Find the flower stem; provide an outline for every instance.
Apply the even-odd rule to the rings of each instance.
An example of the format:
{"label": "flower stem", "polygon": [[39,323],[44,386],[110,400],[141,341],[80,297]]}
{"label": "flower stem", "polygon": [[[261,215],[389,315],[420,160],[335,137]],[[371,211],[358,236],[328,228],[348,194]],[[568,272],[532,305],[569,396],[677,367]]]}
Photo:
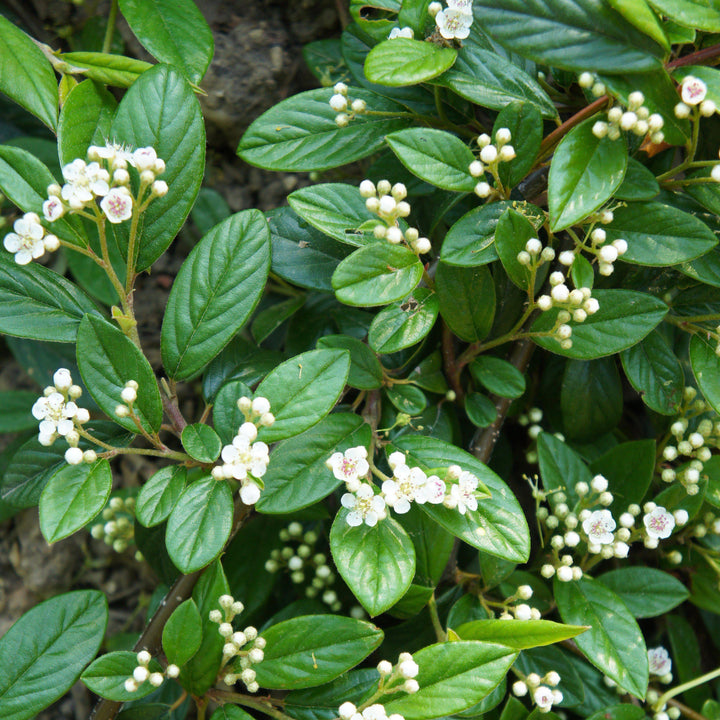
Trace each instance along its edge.
{"label": "flower stem", "polygon": [[446,642],[448,638],[447,634],[443,628],[439,617],[435,595],[433,594],[430,598],[427,605],[438,642]]}
{"label": "flower stem", "polygon": [[720,676],[720,666],[714,670],[699,677],[670,689],[662,695],[653,706],[654,710],[659,711],[664,707],[671,698],[693,688]]}
{"label": "flower stem", "polygon": [[118,0],[112,0],[107,24],[101,52],[104,53],[109,53],[112,45],[112,41],[118,12]]}

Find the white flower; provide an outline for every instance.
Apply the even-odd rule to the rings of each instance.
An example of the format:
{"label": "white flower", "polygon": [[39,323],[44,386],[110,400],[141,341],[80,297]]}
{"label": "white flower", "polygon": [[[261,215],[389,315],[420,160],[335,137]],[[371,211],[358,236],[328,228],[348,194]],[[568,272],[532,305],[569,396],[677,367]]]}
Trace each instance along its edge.
{"label": "white flower", "polygon": [[100,204],[103,211],[111,223],[116,224],[129,219],[132,215],[132,211],[133,201],[129,191],[125,186],[113,187],[104,197]]}
{"label": "white flower", "polygon": [[62,394],[57,391],[38,399],[33,406],[32,411],[33,416],[40,421],[39,426],[39,436],[53,437],[58,434],[65,436],[74,429],[74,423],[72,419],[77,412],[78,406],[72,401],[67,402]]}
{"label": "white flower", "polygon": [[404,38],[413,39],[414,37],[414,32],[412,28],[408,27],[399,28],[399,27],[393,28],[388,36],[388,39]]}
{"label": "white flower", "polygon": [[650,512],[644,515],[643,520],[647,534],[650,538],[664,539],[670,536],[675,526],[675,517],[663,507],[657,506]]}
{"label": "white flower", "polygon": [[347,516],[347,521],[349,525],[355,527],[364,523],[370,527],[375,526],[379,520],[383,519],[386,515],[385,507],[386,503],[382,496],[374,494],[372,486],[366,483],[362,483],[355,493],[345,493],[341,498],[341,504],[350,511]]}
{"label": "white flower", "polygon": [[104,196],[109,190],[109,184],[110,177],[109,173],[96,162],[92,162],[85,168],[85,175],[91,191],[95,196]]}
{"label": "white flower", "polygon": [[225,477],[230,477],[240,480],[245,480],[250,474],[257,478],[261,478],[266,472],[269,459],[269,449],[266,443],[260,441],[252,443],[246,434],[239,433],[233,439],[232,444],[226,446],[222,449],[221,456],[224,464],[223,469]]}
{"label": "white flower", "polygon": [[406,464],[399,464],[394,470],[393,479],[385,481],[381,487],[387,504],[400,514],[408,513],[410,507],[410,503],[414,501],[422,504],[426,502],[428,497],[425,491],[425,487],[428,479],[425,473],[418,467],[409,468]]}
{"label": "white flower", "polygon": [[459,512],[464,515],[468,509],[472,511],[477,510],[478,505],[475,493],[479,483],[478,478],[471,473],[466,471],[462,471],[458,479],[458,483],[451,486],[449,498],[451,506],[456,507]]}
{"label": "white flower", "polygon": [[472,0],[447,0],[448,9],[458,10],[463,13],[468,15],[472,15]]}
{"label": "white flower", "polygon": [[707,86],[703,81],[688,74],[682,81],[681,88],[681,96],[684,103],[691,106],[700,104],[705,99],[707,91]]}
{"label": "white flower", "polygon": [[155,149],[150,147],[136,149],[132,155],[132,162],[139,172],[147,170],[153,170],[158,159]]}
{"label": "white flower", "polygon": [[614,539],[613,532],[615,530],[616,524],[609,509],[593,511],[583,522],[582,526],[590,541],[595,544],[602,545],[612,543]]}
{"label": "white flower", "polygon": [[438,29],[442,37],[446,39],[465,39],[469,36],[471,23],[472,25],[473,16],[457,9],[448,8],[438,13],[435,18]]}
{"label": "white flower", "polygon": [[357,446],[348,449],[344,453],[338,452],[334,453],[326,462],[327,467],[332,470],[335,478],[343,481],[347,484],[350,491],[355,492],[360,486],[360,482],[361,478],[365,477],[369,470],[369,464],[367,460],[367,449],[363,446]]}
{"label": "white flower", "polygon": [[50,222],[53,222],[58,219],[64,214],[65,210],[64,206],[60,198],[56,196],[50,196],[43,204],[43,213],[46,220]]}
{"label": "white flower", "polygon": [[258,485],[251,481],[242,484],[240,492],[240,498],[245,505],[253,505],[260,499],[260,489]]}
{"label": "white flower", "polygon": [[650,674],[659,676],[663,676],[671,672],[672,666],[672,662],[669,657],[668,651],[664,647],[660,646],[655,648],[651,648],[647,650]]}
{"label": "white flower", "polygon": [[22,265],[28,264],[32,259],[36,259],[42,256],[46,249],[43,241],[44,229],[39,221],[39,217],[34,213],[26,213],[23,217],[16,220],[13,226],[14,232],[6,235],[3,243],[6,250],[15,254],[15,263]]}
{"label": "white flower", "polygon": [[542,711],[548,712],[553,705],[554,699],[552,690],[545,686],[541,685],[533,692],[533,699],[538,708]]}

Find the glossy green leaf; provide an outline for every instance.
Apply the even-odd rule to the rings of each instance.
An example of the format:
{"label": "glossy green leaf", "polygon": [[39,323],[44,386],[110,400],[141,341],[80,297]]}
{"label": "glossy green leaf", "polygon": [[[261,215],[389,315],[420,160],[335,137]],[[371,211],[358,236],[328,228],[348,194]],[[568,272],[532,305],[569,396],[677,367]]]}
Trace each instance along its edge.
{"label": "glossy green leaf", "polygon": [[428,404],[428,399],[424,392],[419,388],[409,384],[396,384],[386,389],[386,393],[388,398],[398,411],[411,415],[418,415],[424,411]]}
{"label": "glossy green leaf", "polygon": [[326,466],[326,462],[334,452],[343,452],[350,447],[361,445],[367,446],[370,441],[370,428],[359,416],[349,413],[333,413],[322,420],[316,425],[298,436],[285,441],[273,449],[272,461],[263,480],[265,486],[256,507],[259,512],[270,514],[284,514],[298,510],[313,504],[322,499],[340,485],[342,481],[335,478],[331,470]]}
{"label": "glossy green leaf", "polygon": [[256,389],[256,396],[267,397],[276,420],[272,426],[260,428],[259,438],[268,443],[294,436],[310,428],[331,411],[340,396],[347,380],[350,364],[350,354],[343,350],[315,350],[304,353],[284,362],[273,370]]}
{"label": "glossy green leaf", "polygon": [[324,348],[346,350],[350,353],[351,361],[347,384],[358,389],[367,390],[381,388],[383,381],[383,372],[382,367],[375,354],[366,344],[356,338],[345,335],[330,335],[321,337],[317,344],[317,348]]}
{"label": "glossy green leaf", "polygon": [[68,63],[79,73],[94,81],[116,87],[129,87],[145,72],[153,68],[152,64],[138,59],[125,56],[99,52],[87,52],[80,51],[60,54],[60,59]]}
{"label": "glossy green leaf", "polygon": [[475,267],[457,267],[441,261],[437,267],[435,281],[440,314],[449,327],[460,339],[470,342],[481,340],[490,332],[495,315],[496,300],[493,279],[488,268],[483,266]]}
{"label": "glossy green leaf", "polygon": [[476,16],[486,32],[512,51],[541,63],[575,72],[590,71],[613,73],[647,72],[659,67],[664,54],[663,48],[630,25],[607,4],[602,4],[594,0],[573,0],[560,4],[555,0],[480,0],[474,4]]}
{"label": "glossy green leaf", "polygon": [[653,173],[647,168],[634,158],[630,156],[624,178],[622,183],[614,195],[616,199],[633,201],[642,200],[648,200],[656,196],[660,191],[659,185]]}
{"label": "glossy green leaf", "polygon": [[118,329],[101,318],[87,314],[80,323],[77,342],[77,360],[81,375],[93,398],[101,409],[114,421],[131,432],[137,432],[137,428],[131,417],[122,418],[115,415],[115,408],[122,403],[120,395],[129,379],[138,382],[137,399],[133,407],[141,425],[149,432],[156,432],[160,428],[163,414],[162,403],[156,380],[150,364],[138,347]]}
{"label": "glossy green leaf", "polygon": [[395,517],[409,535],[415,549],[416,566],[415,583],[419,583],[423,586],[432,588],[440,582],[444,572],[456,539],[448,532],[436,523],[415,504],[411,504],[410,510],[406,513]]}
{"label": "glossy green leaf", "polygon": [[166,520],[177,502],[185,487],[186,477],[186,469],[181,466],[169,466],[156,471],[142,487],[136,501],[136,518],[144,527],[152,527]]}
{"label": "glossy green leaf", "polygon": [[185,489],[169,515],[166,531],[166,543],[169,556],[177,568],[186,574],[193,572],[209,564],[222,550],[230,534],[233,518],[233,502],[232,493],[227,482],[207,478],[195,482]]}
{"label": "glossy green leaf", "polygon": [[31,720],[42,710],[63,696],[76,681],[83,668],[97,653],[104,636],[108,618],[107,602],[103,593],[93,590],[82,590],[57,596],[37,605],[23,615],[0,639],[0,714],[4,720]]}
{"label": "glossy green leaf", "polygon": [[660,332],[653,331],[639,343],[620,353],[623,368],[630,383],[640,395],[644,403],[653,410],[664,415],[675,415],[680,407],[684,385],[684,376],[680,362]]}
{"label": "glossy green leaf", "polygon": [[302,296],[296,296],[272,305],[256,314],[253,320],[251,330],[253,338],[256,343],[260,344],[269,337],[277,330],[304,305],[306,298]]}
{"label": "glossy green leaf", "polygon": [[506,360],[488,355],[481,355],[470,363],[470,370],[474,378],[489,391],[501,397],[512,398],[518,398],[524,393],[526,384],[524,376],[516,367]]}
{"label": "glossy green leaf", "polygon": [[[456,464],[475,475],[489,490],[491,497],[479,499],[477,511],[469,511],[462,515],[455,510],[450,510],[442,506],[425,504],[420,507],[423,511],[447,530],[469,544],[492,555],[519,562],[525,562],[529,554],[529,532],[517,500],[501,478],[471,455],[451,444],[435,438],[417,435],[397,438],[393,444],[407,454],[407,464],[412,465],[416,464],[427,470],[441,468]],[[390,446],[389,453],[394,449]]]}
{"label": "glossy green leaf", "polygon": [[240,380],[230,380],[224,384],[216,395],[213,407],[213,424],[216,431],[225,444],[230,444],[240,427],[245,422],[245,418],[237,403],[241,397],[252,397],[252,392],[248,386]]}
{"label": "glossy green leaf", "polygon": [[32,39],[12,23],[6,17],[0,16],[0,91],[37,117],[52,130],[56,130],[58,111],[58,90],[56,78],[52,65]]}
{"label": "glossy green leaf", "polygon": [[[573,329],[572,338],[573,346],[568,349],[560,348],[558,341],[551,337],[536,337],[535,342],[542,347],[555,353],[568,357],[587,360],[607,356],[631,347],[648,335],[661,321],[669,309],[662,301],[648,294],[633,291],[612,289],[614,290],[593,290],[593,296],[599,301],[600,309],[595,314],[591,315],[582,323],[570,323]],[[536,332],[550,331],[557,312],[551,310],[540,317],[532,326],[531,331]]]}
{"label": "glossy green leaf", "polygon": [[475,641],[459,641],[430,645],[413,654],[413,659],[420,669],[416,679],[420,687],[416,694],[389,695],[385,704],[386,714],[399,713],[407,720],[429,720],[459,712],[476,704],[491,692],[502,680],[517,656],[517,651],[502,645]]}
{"label": "glossy green leaf", "polygon": [[[678,676],[679,683],[684,683],[692,681],[699,677],[703,670],[701,650],[694,628],[684,617],[677,615],[668,615],[665,619],[667,631],[670,642],[670,654],[674,662],[674,675]],[[712,695],[710,689],[705,683],[693,688],[688,688],[681,696],[683,702],[699,707]],[[712,610],[717,607],[717,594],[716,583],[713,582],[715,593],[712,605]],[[693,590],[696,586],[693,581]],[[712,574],[713,580],[716,575]]]}
{"label": "glossy green leaf", "polygon": [[343,260],[336,269],[332,278],[332,283],[337,299],[345,304],[359,307],[382,305],[400,300],[413,291],[422,278],[423,266],[417,255],[406,247],[382,242],[377,242],[359,249]]}
{"label": "glossy green leaf", "polygon": [[705,495],[705,500],[716,508],[720,508],[720,456],[713,456],[708,462],[704,463],[703,473],[708,475],[708,483]]}
{"label": "glossy green leaf", "polygon": [[180,380],[194,376],[220,351],[241,328],[254,309],[263,291],[270,263],[270,239],[267,224],[262,214],[255,209],[235,214],[215,227],[195,247],[183,264],[173,285],[163,320],[161,343],[163,363],[170,377]]}
{"label": "glossy green leaf", "polygon": [[184,427],[181,434],[181,441],[186,452],[195,460],[202,463],[211,463],[218,459],[222,446],[222,441],[216,432],[210,426],[200,423],[194,423]]}
{"label": "glossy green leaf", "polygon": [[478,640],[503,645],[518,650],[548,645],[574,637],[584,632],[587,628],[583,626],[566,625],[547,620],[518,620],[510,623],[499,619],[480,619],[463,624],[458,627],[453,628],[463,640]]}
{"label": "glossy green leaf", "polygon": [[507,128],[511,134],[511,142],[517,156],[511,161],[499,163],[498,172],[502,182],[508,187],[513,188],[524,178],[534,165],[541,143],[543,135],[543,119],[542,114],[537,106],[529,102],[516,101],[506,106],[498,115],[494,123],[492,136],[494,137],[500,128]]}
{"label": "glossy green leaf", "polygon": [[681,25],[710,32],[720,32],[720,13],[712,0],[649,0],[650,4],[661,13]]}
{"label": "glossy green leaf", "polygon": [[172,613],[163,627],[162,636],[162,646],[168,662],[181,666],[193,657],[200,647],[202,640],[202,619],[197,606],[193,599],[189,598],[180,604]]}
{"label": "glossy green leaf", "polygon": [[715,351],[716,343],[703,337],[699,334],[695,334],[690,341],[690,363],[699,388],[705,399],[716,411],[720,413],[720,358]]}
{"label": "glossy green leaf", "polygon": [[647,0],[609,0],[609,4],[625,18],[630,23],[639,30],[651,38],[669,52],[670,50],[670,45],[659,18],[651,9]]}
{"label": "glossy green leaf", "polygon": [[[128,692],[124,686],[125,681],[132,676],[134,669],[138,665],[136,652],[126,651],[114,651],[101,656],[91,663],[82,674],[81,678],[86,687],[96,694],[109,700],[121,702],[139,699],[155,691],[155,687],[148,682],[143,683],[136,691]],[[152,672],[162,672],[162,668],[157,660],[152,659],[147,668]]]}
{"label": "glossy green leaf", "polygon": [[389,354],[412,346],[421,341],[430,331],[434,325],[439,311],[439,303],[436,294],[427,288],[416,288],[412,295],[405,298],[400,302],[389,306],[380,311],[373,319],[368,332],[368,344],[378,353]]}
{"label": "glossy green leaf", "polygon": [[213,55],[214,43],[211,30],[194,2],[189,0],[120,0],[119,7],[131,30],[146,50],[158,60],[173,65],[184,72],[192,83],[199,83],[206,71]]}
{"label": "glossy green leaf", "polygon": [[591,131],[596,119],[591,118],[572,129],[559,144],[552,159],[548,181],[548,200],[551,229],[556,232],[576,224],[595,211],[608,200],[622,183],[626,170],[628,158],[627,149],[624,139],[610,140],[607,136],[599,140]]}
{"label": "glossy green leaf", "polygon": [[360,662],[378,647],[383,637],[383,632],[369,622],[333,615],[309,615],[280,622],[264,630],[262,634],[267,642],[264,661],[254,668],[257,672],[257,681],[262,687],[270,689],[293,689],[313,687],[329,682]]}
{"label": "glossy green leaf", "polygon": [[448,132],[430,128],[410,128],[387,135],[386,141],[397,157],[408,170],[421,179],[441,189],[460,192],[472,192],[477,181],[469,173],[469,165],[475,160],[475,156],[465,142]]}
{"label": "glossy green leaf", "polygon": [[440,47],[434,44],[408,38],[397,38],[392,40],[385,40],[374,47],[367,56],[364,66],[365,75],[368,80],[378,84],[396,87],[421,83],[432,79],[442,74],[452,66],[457,57],[457,52],[454,48]]}
{"label": "glossy green leaf", "polygon": [[477,427],[488,427],[497,419],[497,410],[495,404],[489,397],[478,392],[474,392],[466,395],[464,404],[465,410],[469,420]]}
{"label": "glossy green leaf", "polygon": [[533,224],[521,214],[512,209],[508,208],[498,221],[495,232],[495,249],[511,281],[522,290],[527,290],[530,282],[530,269],[519,262],[518,255],[521,251],[525,251],[527,241],[538,236]]}
{"label": "glossy green leaf", "polygon": [[347,521],[348,511],[343,508],[337,514],[330,532],[330,547],[335,565],[346,584],[371,617],[386,611],[402,598],[412,582],[415,571],[415,553],[412,541],[400,524],[394,518],[388,517],[380,521],[373,528],[363,524],[352,528]]}
{"label": "glossy green leaf", "polygon": [[543,487],[547,491],[561,490],[568,498],[567,502],[569,506],[574,506],[579,499],[575,491],[575,485],[579,482],[584,482],[589,485],[592,478],[592,474],[580,456],[565,443],[549,433],[541,433],[538,438],[537,443],[538,458]]}
{"label": "glossy green leaf", "polygon": [[[277,104],[253,122],[240,140],[237,153],[246,162],[269,170],[296,171],[324,170],[355,161],[376,151],[384,144],[385,135],[409,125],[406,119],[360,114],[341,129],[335,121],[336,113],[329,105],[332,88],[322,88],[297,94]],[[352,99],[362,99],[375,111],[395,113],[404,112],[403,106],[366,90],[353,88]]]}
{"label": "glossy green leaf", "polygon": [[31,413],[31,409],[38,396],[36,392],[24,390],[7,390],[0,393],[0,406],[3,410],[0,414],[0,432],[5,433],[22,431],[36,428],[38,422]]}
{"label": "glossy green leaf", "polygon": [[105,458],[93,464],[65,465],[50,478],[41,495],[39,504],[40,528],[46,540],[51,544],[70,535],[83,527],[97,516],[106,504],[112,488],[112,475],[109,463]]}
{"label": "glossy green leaf", "polygon": [[236,705],[227,704],[217,708],[213,713],[210,720],[253,720],[252,716]]}
{"label": "glossy green leaf", "polygon": [[616,682],[620,688],[640,699],[644,699],[648,684],[648,664],[647,651],[641,631],[624,602],[613,592],[601,583],[590,578],[584,577],[578,581],[568,582],[554,581],[554,593],[560,614],[565,623],[591,626],[589,630],[576,638],[575,642],[588,660],[602,672]]}
{"label": "glossy green leaf", "polygon": [[658,616],[669,612],[688,598],[689,592],[683,583],[672,575],[652,567],[623,567],[605,573],[596,579],[614,592],[623,600],[635,618],[645,618]]}
{"label": "glossy green leaf", "polygon": [[[205,133],[199,103],[187,81],[179,71],[167,65],[157,65],[140,76],[120,102],[111,130],[113,141],[124,143],[134,148],[152,146],[167,165],[161,179],[168,183],[169,191],[164,197],[154,199],[143,214],[139,229],[139,239],[136,265],[138,270],[146,269],[161,256],[178,233],[195,201],[205,170]],[[116,232],[121,249],[127,250],[128,222],[118,226]]]}

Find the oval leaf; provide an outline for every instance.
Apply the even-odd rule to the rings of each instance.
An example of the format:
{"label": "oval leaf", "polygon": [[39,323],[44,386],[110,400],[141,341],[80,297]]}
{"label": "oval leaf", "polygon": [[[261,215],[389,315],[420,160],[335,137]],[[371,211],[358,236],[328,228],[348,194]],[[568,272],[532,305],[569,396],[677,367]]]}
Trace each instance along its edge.
{"label": "oval leaf", "polygon": [[479,619],[461,625],[453,630],[464,640],[478,640],[500,644],[518,650],[548,645],[577,636],[585,631],[588,627],[561,624],[547,620],[519,620],[509,623],[504,620],[496,619]]}
{"label": "oval leaf", "polygon": [[639,618],[655,617],[669,612],[689,597],[689,592],[683,583],[670,574],[651,567],[624,567],[604,573],[596,579],[617,594],[627,605],[634,617]]}
{"label": "oval leaf", "polygon": [[200,423],[188,425],[182,430],[181,439],[184,448],[191,457],[201,463],[212,463],[219,457],[222,446],[222,441],[216,432],[210,426]]}
{"label": "oval leaf", "polygon": [[136,518],[144,527],[152,527],[166,520],[184,490],[186,479],[186,468],[179,466],[170,466],[161,469],[154,473],[141,489],[136,502]]}
{"label": "oval leaf", "polygon": [[381,42],[370,51],[364,63],[364,74],[369,81],[382,85],[397,87],[425,82],[442,74],[452,66],[457,57],[457,51],[451,48],[442,48],[432,43],[406,38],[398,38]]}
{"label": "oval leaf", "polygon": [[386,307],[374,317],[368,332],[368,343],[376,352],[386,354],[393,353],[411,346],[421,341],[430,331],[434,325],[439,311],[439,302],[436,294],[427,288],[416,288],[411,296],[404,298],[402,302]]}

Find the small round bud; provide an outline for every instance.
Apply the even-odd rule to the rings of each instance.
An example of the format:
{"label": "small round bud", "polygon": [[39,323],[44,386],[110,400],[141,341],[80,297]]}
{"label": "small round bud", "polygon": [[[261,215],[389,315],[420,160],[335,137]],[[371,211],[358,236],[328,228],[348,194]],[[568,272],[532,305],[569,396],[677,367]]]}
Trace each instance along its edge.
{"label": "small round bud", "polygon": [[474,190],[475,194],[482,198],[489,197],[491,190],[491,186],[486,182],[480,182],[476,184]]}
{"label": "small round bud", "polygon": [[498,154],[497,149],[492,145],[487,145],[483,147],[480,153],[480,158],[482,162],[486,164],[490,164],[496,161]]}

